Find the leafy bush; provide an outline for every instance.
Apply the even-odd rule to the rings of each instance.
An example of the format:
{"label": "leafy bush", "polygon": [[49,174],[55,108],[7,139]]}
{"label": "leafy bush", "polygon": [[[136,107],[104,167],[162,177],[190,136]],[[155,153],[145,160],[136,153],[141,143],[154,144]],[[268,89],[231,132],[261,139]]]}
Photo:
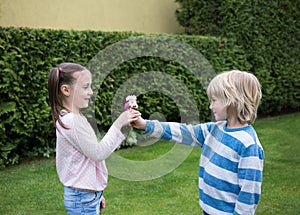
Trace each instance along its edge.
{"label": "leafy bush", "polygon": [[249,71],[257,75],[261,82],[263,87],[263,103],[260,112],[265,114],[278,113],[284,110],[299,110],[300,104],[300,66],[299,62],[300,40],[300,25],[298,20],[300,15],[300,3],[291,0],[277,1],[251,0],[226,1],[216,0],[212,1],[202,0],[193,1],[187,0],[176,0],[182,7],[175,13],[180,24],[186,29],[186,33],[190,34],[209,35],[231,38],[235,40],[237,45],[241,46],[245,52],[247,61],[251,64]]}
{"label": "leafy bush", "polygon": [[[107,130],[118,113],[122,111],[125,96],[129,93],[138,93],[139,109],[145,118],[151,117],[155,113],[160,113],[169,121],[199,121],[209,120],[211,115],[208,109],[209,104],[203,83],[195,74],[195,72],[203,72],[211,66],[217,72],[234,69],[249,70],[252,65],[248,63],[246,56],[241,46],[235,44],[235,40],[217,37],[176,35],[149,35],[126,32],[71,31],[21,28],[0,28],[0,60],[1,78],[0,86],[1,104],[0,115],[1,119],[0,130],[0,166],[17,163],[23,157],[50,156],[55,152],[55,130],[52,125],[47,98],[47,80],[49,69],[64,61],[80,63],[92,69],[93,77],[95,102],[91,107],[92,113],[87,110],[87,114],[97,120],[93,123],[102,133]],[[184,99],[187,94],[191,95],[195,102],[198,113],[189,112],[191,103]],[[202,54],[207,61],[189,56],[193,49]],[[124,87],[124,82],[134,81],[137,77],[140,82],[139,86]],[[163,80],[170,77],[180,83],[178,86],[169,83]],[[143,87],[160,88],[156,91],[142,91]],[[186,87],[186,92],[180,91],[180,84]],[[200,73],[207,78],[211,78],[211,74]],[[197,115],[200,119],[188,118]],[[133,43],[129,43],[131,37],[135,39]],[[274,86],[266,86],[266,91]],[[186,68],[185,62],[191,67]],[[259,76],[264,78],[264,72]],[[151,53],[144,57],[144,53]],[[150,75],[159,73],[164,75]],[[116,60],[119,64],[113,65]],[[123,40],[128,40],[122,45]],[[181,119],[183,114],[186,119]],[[108,53],[107,57],[102,53]],[[205,84],[210,80],[204,80]],[[125,142],[124,145],[132,145]]]}

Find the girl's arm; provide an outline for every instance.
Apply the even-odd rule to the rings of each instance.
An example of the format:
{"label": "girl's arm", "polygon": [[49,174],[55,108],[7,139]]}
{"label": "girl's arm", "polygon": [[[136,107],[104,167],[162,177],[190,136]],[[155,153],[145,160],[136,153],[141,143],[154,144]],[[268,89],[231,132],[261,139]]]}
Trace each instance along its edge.
{"label": "girl's arm", "polygon": [[[121,131],[122,127],[128,125],[134,121],[137,120],[140,115],[139,111],[125,111],[119,116],[102,139],[99,142],[94,131],[88,122],[85,118],[79,115],[69,114],[63,117],[62,118],[64,122],[70,129],[63,129],[61,128],[63,136],[80,151],[85,155],[91,159],[98,162],[104,160],[113,153],[116,148],[121,144],[125,137]],[[63,119],[67,117],[70,119]]]}

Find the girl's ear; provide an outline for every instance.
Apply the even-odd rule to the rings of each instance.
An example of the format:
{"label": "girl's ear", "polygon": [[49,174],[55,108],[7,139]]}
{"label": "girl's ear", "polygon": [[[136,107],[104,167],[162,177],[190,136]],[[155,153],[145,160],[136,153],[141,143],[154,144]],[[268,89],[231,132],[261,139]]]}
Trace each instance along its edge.
{"label": "girl's ear", "polygon": [[67,97],[71,96],[70,95],[70,87],[68,85],[64,84],[60,86],[62,87],[60,89],[63,95],[65,95]]}

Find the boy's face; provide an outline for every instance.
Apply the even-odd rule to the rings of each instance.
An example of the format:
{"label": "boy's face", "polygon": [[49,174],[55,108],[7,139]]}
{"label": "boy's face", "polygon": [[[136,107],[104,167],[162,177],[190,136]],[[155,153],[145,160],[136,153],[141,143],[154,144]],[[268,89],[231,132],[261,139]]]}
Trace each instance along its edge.
{"label": "boy's face", "polygon": [[224,104],[221,100],[221,99],[218,98],[214,96],[212,96],[212,98],[210,100],[211,102],[209,107],[212,111],[214,115],[215,120],[218,121],[226,120],[227,118],[227,113],[226,108]]}

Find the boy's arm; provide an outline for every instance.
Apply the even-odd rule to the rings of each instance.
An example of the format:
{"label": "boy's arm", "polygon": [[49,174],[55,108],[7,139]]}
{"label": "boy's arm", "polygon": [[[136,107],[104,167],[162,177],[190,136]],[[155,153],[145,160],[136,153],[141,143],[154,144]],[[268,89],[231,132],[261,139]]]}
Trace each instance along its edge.
{"label": "boy's arm", "polygon": [[169,141],[173,141],[179,143],[195,146],[202,146],[202,145],[199,140],[202,139],[202,134],[201,127],[200,125],[196,126],[187,125],[182,123],[170,122],[160,122],[156,120],[144,120],[144,119],[140,117],[137,121],[136,119],[134,126],[135,128],[144,130],[145,133],[155,137],[158,138]]}
{"label": "boy's arm", "polygon": [[237,200],[234,214],[254,214],[260,199],[261,191],[263,164],[264,155],[262,149],[256,145],[252,145],[243,153],[240,159],[238,175],[240,190]]}

